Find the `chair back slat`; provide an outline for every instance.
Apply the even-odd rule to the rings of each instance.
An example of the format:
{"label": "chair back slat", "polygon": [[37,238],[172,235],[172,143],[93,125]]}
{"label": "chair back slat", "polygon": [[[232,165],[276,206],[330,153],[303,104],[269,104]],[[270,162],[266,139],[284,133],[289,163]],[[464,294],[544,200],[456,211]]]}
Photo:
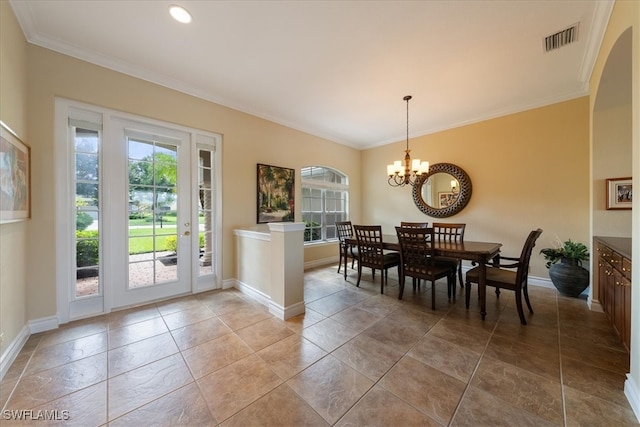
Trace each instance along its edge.
{"label": "chair back slat", "polygon": [[396,231],[399,243],[401,247],[401,258],[405,274],[412,275],[408,273],[428,274],[432,266],[434,258],[434,252],[433,243],[435,238],[433,228],[418,228],[396,227]]}
{"label": "chair back slat", "polygon": [[342,222],[337,222],[335,223],[339,240],[341,244],[344,244],[345,239],[349,238],[353,236],[353,230],[351,221],[344,221]]}
{"label": "chair back slat", "polygon": [[464,240],[464,235],[466,224],[462,223],[442,223],[434,222],[433,226],[437,240],[444,242],[451,242],[462,243]]}
{"label": "chair back slat", "polygon": [[382,227],[378,225],[373,225],[369,226],[365,225],[353,225],[358,245],[360,263],[365,266],[382,266],[384,263],[383,243],[382,234]]}
{"label": "chair back slat", "polygon": [[427,228],[428,226],[428,222],[410,222],[402,221],[400,225],[400,227],[405,228]]}

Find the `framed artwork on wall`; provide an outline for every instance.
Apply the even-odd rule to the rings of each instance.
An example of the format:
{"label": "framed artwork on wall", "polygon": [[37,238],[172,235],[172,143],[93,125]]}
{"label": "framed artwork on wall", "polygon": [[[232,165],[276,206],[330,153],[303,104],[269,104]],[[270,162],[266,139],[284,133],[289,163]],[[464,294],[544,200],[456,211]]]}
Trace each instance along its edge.
{"label": "framed artwork on wall", "polygon": [[282,222],[293,222],[295,209],[295,170],[282,167],[263,164],[257,164],[257,223]]}
{"label": "framed artwork on wall", "polygon": [[632,209],[632,177],[624,177],[622,178],[615,178],[607,179],[607,193],[606,210],[615,210]]}
{"label": "framed artwork on wall", "polygon": [[0,121],[0,224],[25,220],[30,218],[30,148],[22,142],[18,136],[4,122]]}

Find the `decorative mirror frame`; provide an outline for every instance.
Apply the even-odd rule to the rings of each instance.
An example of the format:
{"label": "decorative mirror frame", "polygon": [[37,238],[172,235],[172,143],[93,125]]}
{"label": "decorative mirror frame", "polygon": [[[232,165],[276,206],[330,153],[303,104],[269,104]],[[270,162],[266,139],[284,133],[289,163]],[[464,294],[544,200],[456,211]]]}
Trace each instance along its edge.
{"label": "decorative mirror frame", "polygon": [[[438,163],[431,166],[426,176],[419,178],[413,188],[413,199],[417,207],[424,213],[429,216],[439,218],[443,218],[452,216],[460,212],[468,203],[471,197],[472,191],[472,186],[471,181],[467,173],[461,168],[453,164],[447,163]],[[446,173],[451,175],[459,182],[459,192],[456,201],[452,204],[444,208],[436,208],[431,206],[426,203],[422,195],[422,189],[423,183],[427,181],[430,176],[437,173]]]}

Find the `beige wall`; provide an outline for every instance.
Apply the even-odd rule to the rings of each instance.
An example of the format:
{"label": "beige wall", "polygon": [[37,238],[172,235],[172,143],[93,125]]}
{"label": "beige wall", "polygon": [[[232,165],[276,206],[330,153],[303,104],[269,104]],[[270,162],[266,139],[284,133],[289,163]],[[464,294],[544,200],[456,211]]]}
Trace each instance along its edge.
{"label": "beige wall", "polygon": [[[55,198],[53,152],[53,131],[54,97],[58,96],[217,133],[223,134],[223,264],[222,279],[234,278],[234,242],[232,229],[256,225],[256,163],[264,163],[299,169],[303,166],[314,164],[327,165],[338,169],[349,175],[352,193],[351,212],[353,217],[359,217],[360,169],[360,152],[356,150],[224,107],[35,46],[29,46],[29,93],[28,102],[31,107],[29,131],[33,143],[34,185],[34,219],[31,225],[31,236],[38,236],[28,248],[30,258],[40,260],[40,268],[30,270],[28,278],[29,288],[28,319],[36,319],[55,314],[55,288],[52,278],[57,267],[50,255],[55,251],[54,230],[56,219],[53,215]],[[300,178],[299,171],[296,180],[296,198],[300,201]],[[296,208],[296,221],[301,219],[299,202]],[[337,247],[332,251],[337,254]]]}
{"label": "beige wall", "polygon": [[[470,202],[460,214],[440,220],[466,223],[465,239],[502,242],[504,255],[518,256],[529,232],[538,227],[544,230],[533,256],[531,275],[548,278],[548,273],[543,259],[538,253],[540,248],[555,245],[557,239],[571,239],[589,244],[589,190],[588,97],[577,99],[469,125],[410,140],[411,155],[433,163],[453,163],[466,170],[472,182],[473,190]],[[401,221],[436,220],[423,214],[413,203],[411,188],[391,188],[386,182],[386,164],[403,156],[404,142],[366,150],[363,154],[363,203],[363,222],[373,224],[382,224],[386,232],[393,232],[393,227]]]}
{"label": "beige wall", "polygon": [[[5,349],[16,337],[27,322],[27,267],[27,231],[31,221],[0,225],[0,333],[4,334],[0,348],[0,354],[4,354]],[[22,32],[7,1],[1,1],[0,6],[0,119],[15,132],[25,143],[30,143],[27,127],[27,45]]]}
{"label": "beige wall", "polygon": [[[631,61],[631,87],[626,89],[631,90],[630,133],[631,149],[630,155],[631,171],[635,187],[640,186],[640,1],[616,1],[590,80],[590,92],[599,96],[601,84],[605,81],[604,74],[611,52],[623,33],[628,29],[632,28]],[[625,384],[625,393],[634,407],[636,415],[640,420],[640,293],[638,285],[640,281],[640,268],[633,268],[632,275],[631,330],[631,340],[630,373]],[[635,266],[640,265],[640,210],[640,199],[635,197],[632,208],[631,223],[632,251],[632,261]],[[599,128],[593,128],[590,137],[593,154],[593,162],[596,163],[595,155],[599,152],[603,137]],[[590,102],[591,123],[600,122],[598,115],[603,114],[602,110],[596,108],[599,102],[596,96],[592,96]],[[597,206],[594,201],[594,233],[601,224],[596,224],[597,212]],[[614,221],[620,218],[611,216],[609,220]],[[593,181],[597,185],[597,177],[593,176]],[[625,120],[620,117],[611,120]],[[631,401],[631,396],[635,396],[635,401]],[[598,193],[594,189],[594,196]],[[621,116],[629,113],[623,112]],[[624,110],[624,106],[619,107]]]}
{"label": "beige wall", "polygon": [[593,235],[600,236],[631,237],[632,211],[628,210],[606,210],[607,188],[607,178],[632,177],[632,147],[631,143],[632,133],[632,123],[631,104],[625,104],[598,111],[594,116],[592,131],[594,143],[592,152],[593,156],[592,176],[593,184]]}

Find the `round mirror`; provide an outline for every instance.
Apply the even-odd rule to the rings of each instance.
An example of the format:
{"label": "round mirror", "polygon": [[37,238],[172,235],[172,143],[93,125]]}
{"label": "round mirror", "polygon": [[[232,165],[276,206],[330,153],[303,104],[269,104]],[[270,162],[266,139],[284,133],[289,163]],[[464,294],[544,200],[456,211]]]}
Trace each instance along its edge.
{"label": "round mirror", "polygon": [[418,179],[413,189],[413,198],[416,205],[422,212],[429,216],[440,218],[449,217],[458,213],[466,206],[470,199],[472,191],[472,187],[470,179],[466,172],[462,169],[455,165],[447,163],[439,163],[431,166],[426,177]]}

